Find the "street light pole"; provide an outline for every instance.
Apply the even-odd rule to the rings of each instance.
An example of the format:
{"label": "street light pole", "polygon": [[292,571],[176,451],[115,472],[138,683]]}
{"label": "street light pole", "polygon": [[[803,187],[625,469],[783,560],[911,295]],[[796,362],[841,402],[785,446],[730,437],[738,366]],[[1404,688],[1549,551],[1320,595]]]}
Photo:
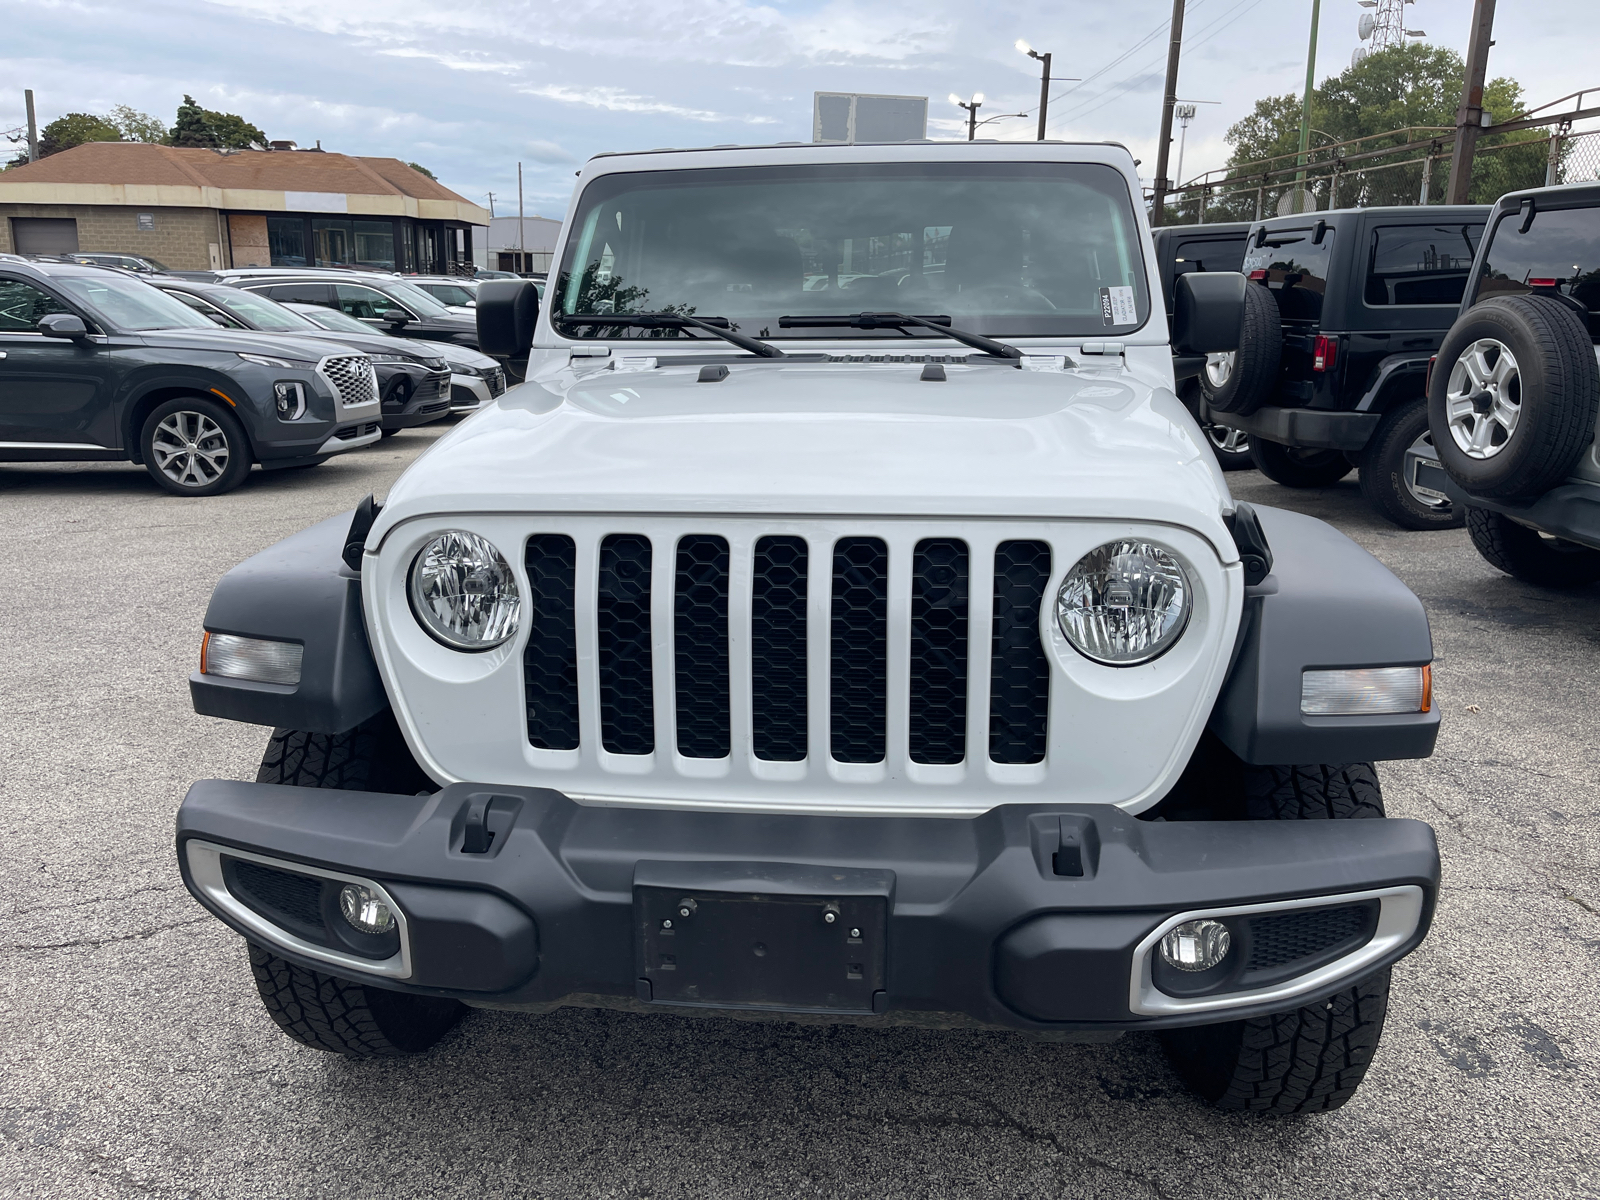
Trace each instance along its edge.
{"label": "street light pole", "polygon": [[1053,79],[1051,72],[1052,54],[1035,51],[1024,39],[1018,39],[1015,44],[1017,49],[1042,64],[1042,71],[1040,101],[1038,113],[1038,127],[1037,140],[1043,141],[1046,137],[1046,127],[1050,84],[1055,81],[1072,82],[1077,79]]}
{"label": "street light pole", "polygon": [[949,97],[952,103],[968,112],[968,141],[974,141],[977,124],[976,113],[983,103],[984,97],[982,93],[975,93],[970,101],[962,101],[956,93],[951,93]]}
{"label": "street light pole", "polygon": [[1298,150],[1296,182],[1297,190],[1304,190],[1306,175],[1305,167],[1308,159],[1312,94],[1313,90],[1320,8],[1320,0],[1313,0],[1310,36]]}

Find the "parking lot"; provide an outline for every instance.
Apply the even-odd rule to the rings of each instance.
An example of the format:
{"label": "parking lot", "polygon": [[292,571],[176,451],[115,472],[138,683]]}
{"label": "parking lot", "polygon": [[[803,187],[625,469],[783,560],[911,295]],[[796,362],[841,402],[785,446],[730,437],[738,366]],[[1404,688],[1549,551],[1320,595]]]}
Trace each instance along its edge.
{"label": "parking lot", "polygon": [[1600,589],[1543,593],[1493,572],[1460,532],[1399,533],[1363,505],[1353,477],[1321,493],[1291,493],[1250,472],[1229,477],[1237,496],[1328,518],[1378,556],[1423,598],[1432,618],[1443,729],[1434,759],[1382,767],[1389,813],[1431,821],[1444,852],[1444,893],[1431,938],[1399,967],[1382,1053],[1357,1099],[1331,1116],[1265,1120],[1207,1110],[1181,1088],[1152,1037],[1132,1034],[1112,1045],[1062,1044],[1012,1035],[694,1019],[574,1009],[543,1017],[476,1011],[428,1055],[394,1062],[349,1062],[295,1045],[276,1030],[254,996],[241,941],[187,896],[172,859],[172,815],[194,778],[253,778],[266,731],[194,715],[187,685],[210,587],[236,561],[385,487],[449,422],[439,422],[305,472],[260,473],[239,492],[198,502],[164,495],[134,464],[0,465],[0,507],[6,515],[0,742],[3,880],[0,1196],[991,1196],[1160,1197],[1282,1196],[1553,1197],[1600,1195],[1594,1163],[1600,1072],[1595,978],[1600,962]]}

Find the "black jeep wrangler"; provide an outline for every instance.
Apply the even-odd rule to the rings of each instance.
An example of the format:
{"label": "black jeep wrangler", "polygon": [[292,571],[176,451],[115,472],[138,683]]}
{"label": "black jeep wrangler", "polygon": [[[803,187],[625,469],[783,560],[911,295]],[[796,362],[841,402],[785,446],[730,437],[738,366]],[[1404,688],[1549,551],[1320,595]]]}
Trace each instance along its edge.
{"label": "black jeep wrangler", "polygon": [[1201,419],[1247,433],[1254,463],[1267,477],[1291,487],[1329,486],[1359,466],[1362,492],[1378,511],[1405,529],[1457,528],[1465,520],[1461,507],[1432,491],[1418,489],[1405,475],[1406,449],[1429,440],[1425,389],[1428,365],[1454,320],[1489,211],[1488,206],[1430,206],[1355,209],[1279,217],[1252,225],[1242,267],[1251,280],[1242,348],[1233,355],[1213,355],[1200,377]]}

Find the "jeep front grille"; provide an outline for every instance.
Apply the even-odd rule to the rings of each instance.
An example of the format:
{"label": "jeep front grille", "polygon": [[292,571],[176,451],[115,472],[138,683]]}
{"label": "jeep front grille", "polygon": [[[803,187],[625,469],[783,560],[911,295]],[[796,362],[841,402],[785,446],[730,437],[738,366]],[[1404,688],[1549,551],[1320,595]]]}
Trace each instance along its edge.
{"label": "jeep front grille", "polygon": [[337,395],[342,406],[349,407],[370,403],[379,397],[375,370],[370,359],[364,356],[353,355],[349,356],[331,356],[322,361],[318,369]]}
{"label": "jeep front grille", "polygon": [[[748,729],[748,753],[763,763],[801,763],[814,751],[814,716],[826,708],[826,754],[837,764],[882,764],[895,746],[915,764],[950,768],[966,762],[974,749],[969,729],[983,729],[978,746],[992,764],[1044,763],[1049,727],[1050,671],[1038,624],[1053,561],[1048,543],[1030,540],[989,541],[986,551],[993,577],[981,581],[993,604],[973,604],[973,549],[961,536],[927,536],[909,543],[909,586],[894,581],[891,546],[880,536],[845,536],[822,540],[781,533],[737,538],[689,531],[668,539],[624,532],[606,534],[586,549],[567,534],[537,533],[527,539],[524,555],[531,600],[530,631],[523,662],[527,739],[536,750],[573,751],[594,735],[607,755],[644,756],[660,751],[657,729],[673,729],[672,748],[681,759],[718,760],[735,753],[735,729]],[[580,663],[592,659],[597,685],[595,718],[580,718]],[[986,654],[981,673],[971,659],[975,646]],[[660,722],[657,705],[671,705],[670,722]],[[671,685],[656,681],[670,663]]]}

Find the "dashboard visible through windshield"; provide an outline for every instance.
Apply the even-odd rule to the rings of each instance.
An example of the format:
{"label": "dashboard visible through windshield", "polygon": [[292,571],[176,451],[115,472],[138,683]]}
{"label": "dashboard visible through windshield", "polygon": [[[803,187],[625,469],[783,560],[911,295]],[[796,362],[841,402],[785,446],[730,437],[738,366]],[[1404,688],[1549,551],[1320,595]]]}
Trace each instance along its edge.
{"label": "dashboard visible through windshield", "polygon": [[1092,336],[1131,332],[1149,317],[1149,298],[1134,211],[1123,175],[1104,165],[989,162],[740,167],[613,174],[597,178],[583,192],[555,289],[551,318],[569,337],[693,337],[693,330],[563,323],[562,316],[651,313],[727,319],[735,330],[764,339],[867,336],[905,341],[932,331],[780,326],[780,318],[890,312],[947,317],[960,328],[992,336]]}

